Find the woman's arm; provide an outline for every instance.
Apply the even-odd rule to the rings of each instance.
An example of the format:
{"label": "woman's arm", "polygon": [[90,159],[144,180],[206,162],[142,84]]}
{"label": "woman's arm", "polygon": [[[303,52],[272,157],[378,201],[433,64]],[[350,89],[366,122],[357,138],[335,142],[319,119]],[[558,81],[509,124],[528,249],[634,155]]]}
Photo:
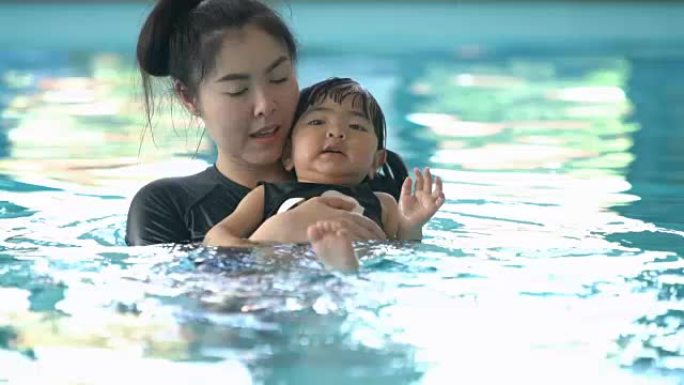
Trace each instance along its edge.
{"label": "woman's arm", "polygon": [[295,208],[267,219],[250,237],[250,241],[260,242],[304,243],[308,241],[307,234],[308,227],[320,220],[334,220],[339,222],[353,240],[387,239],[384,231],[373,220],[349,211],[356,206],[351,202],[340,198],[330,197],[314,197],[302,203]]}
{"label": "woman's arm", "polygon": [[158,180],[147,185],[138,191],[131,202],[127,217],[125,243],[130,246],[140,246],[169,243],[186,243],[191,241],[190,232],[178,207],[177,200],[182,193],[170,180]]}
{"label": "woman's arm", "polygon": [[254,246],[255,243],[245,239],[256,229],[263,219],[264,203],[264,190],[263,186],[258,186],[245,196],[234,211],[227,217],[210,229],[205,236],[203,244],[209,246],[226,246],[231,247]]}

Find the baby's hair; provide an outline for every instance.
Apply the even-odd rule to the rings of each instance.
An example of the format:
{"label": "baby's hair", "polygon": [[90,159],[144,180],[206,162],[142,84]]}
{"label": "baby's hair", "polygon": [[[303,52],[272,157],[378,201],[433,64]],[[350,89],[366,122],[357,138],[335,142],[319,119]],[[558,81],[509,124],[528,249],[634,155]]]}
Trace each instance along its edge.
{"label": "baby's hair", "polygon": [[329,98],[335,102],[340,104],[344,102],[347,98],[352,97],[351,102],[353,107],[361,109],[368,120],[372,123],[376,135],[378,139],[378,149],[385,149],[386,127],[386,123],[384,115],[377,101],[371,93],[357,82],[349,78],[338,78],[334,77],[314,84],[301,90],[299,101],[295,113],[293,122],[297,122],[300,117],[312,106],[319,105]]}

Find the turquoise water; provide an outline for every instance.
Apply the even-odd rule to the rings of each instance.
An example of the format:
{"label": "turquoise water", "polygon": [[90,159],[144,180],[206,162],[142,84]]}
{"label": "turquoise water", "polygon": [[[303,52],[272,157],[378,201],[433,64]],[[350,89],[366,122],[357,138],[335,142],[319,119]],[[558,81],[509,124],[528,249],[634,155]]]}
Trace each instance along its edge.
{"label": "turquoise water", "polygon": [[[377,95],[389,118],[388,146],[400,152],[411,166],[429,166],[445,180],[447,203],[427,226],[423,243],[372,243],[356,245],[366,260],[358,277],[329,275],[312,258],[307,246],[286,245],[243,252],[220,251],[194,246],[123,247],[126,210],[134,191],[151,179],[203,170],[214,156],[195,125],[178,111],[164,113],[155,131],[155,146],[149,134],[141,140],[142,119],[130,41],[105,41],[99,50],[85,42],[56,41],[46,47],[29,38],[25,47],[0,45],[0,304],[0,382],[72,384],[156,383],[333,384],[487,384],[499,382],[538,384],[684,384],[684,71],[684,45],[655,34],[613,40],[593,24],[579,36],[592,42],[564,40],[561,29],[547,33],[532,28],[498,41],[490,35],[474,33],[462,41],[432,42],[419,50],[417,41],[387,42],[390,49],[368,52],[368,41],[355,47],[349,35],[322,47],[305,19],[328,15],[316,6],[291,8],[305,46],[299,68],[302,85],[332,75],[356,77]],[[464,12],[487,20],[487,5],[481,15],[468,8]],[[40,7],[10,11],[45,14]],[[640,14],[617,7],[618,16]],[[145,11],[129,5],[127,16]],[[668,26],[667,16],[653,30]]]}

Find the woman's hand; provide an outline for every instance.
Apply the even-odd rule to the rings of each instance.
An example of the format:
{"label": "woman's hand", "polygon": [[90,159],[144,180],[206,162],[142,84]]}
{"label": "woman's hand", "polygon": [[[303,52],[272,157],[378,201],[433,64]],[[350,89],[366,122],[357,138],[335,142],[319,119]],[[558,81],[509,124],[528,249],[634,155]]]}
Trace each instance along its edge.
{"label": "woman's hand", "polygon": [[305,201],[293,209],[274,216],[265,221],[250,237],[250,241],[261,242],[300,243],[308,242],[307,233],[307,228],[320,220],[334,220],[340,223],[341,229],[345,230],[352,240],[386,240],[386,234],[375,222],[368,218],[350,211],[355,207],[354,203],[340,198],[332,197],[315,197]]}
{"label": "woman's hand", "polygon": [[398,203],[399,209],[399,230],[401,239],[420,239],[422,231],[422,226],[434,215],[444,202],[445,198],[443,191],[442,180],[438,177],[434,178],[434,189],[433,186],[433,178],[428,167],[421,172],[417,167],[414,171],[416,179],[414,187],[410,177],[406,178],[402,186],[400,198]]}

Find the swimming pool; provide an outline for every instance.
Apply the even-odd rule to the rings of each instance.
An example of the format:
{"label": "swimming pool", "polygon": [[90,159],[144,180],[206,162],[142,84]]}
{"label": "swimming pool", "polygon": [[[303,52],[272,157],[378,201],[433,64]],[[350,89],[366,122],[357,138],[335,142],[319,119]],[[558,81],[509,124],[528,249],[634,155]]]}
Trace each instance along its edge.
{"label": "swimming pool", "polygon": [[[429,165],[444,178],[448,202],[427,228],[423,244],[375,243],[357,245],[367,259],[358,278],[328,274],[308,258],[307,247],[287,245],[225,255],[198,246],[124,248],[123,231],[129,200],[140,185],[159,176],[193,172],[207,166],[213,155],[207,143],[197,144],[201,133],[178,112],[167,112],[157,126],[154,145],[148,134],[141,142],[142,115],[136,93],[132,41],[146,7],[139,5],[72,5],[64,14],[49,5],[0,5],[0,304],[0,383],[109,384],[127,382],[273,384],[433,384],[546,383],[681,384],[684,372],[684,72],[683,5],[673,4],[549,4],[323,5],[296,3],[283,12],[291,16],[304,47],[299,69],[302,85],[331,75],[356,77],[377,95],[388,116],[388,146],[401,152],[411,166]],[[269,261],[291,253],[303,257],[281,267]],[[357,16],[355,28],[342,29],[344,16]]]}

